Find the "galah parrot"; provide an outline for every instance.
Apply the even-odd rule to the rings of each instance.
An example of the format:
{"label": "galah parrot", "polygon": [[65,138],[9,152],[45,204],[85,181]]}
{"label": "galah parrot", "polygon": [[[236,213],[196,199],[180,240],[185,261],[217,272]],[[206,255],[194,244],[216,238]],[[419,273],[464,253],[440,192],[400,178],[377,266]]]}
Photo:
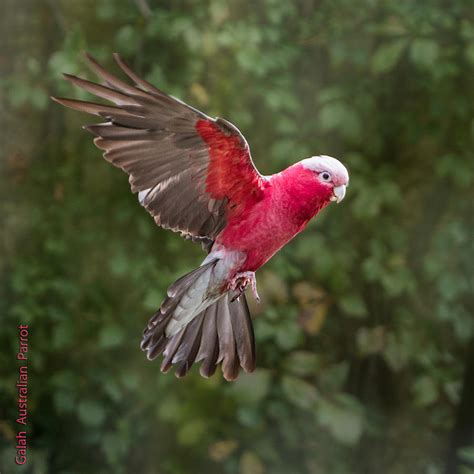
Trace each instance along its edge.
{"label": "galah parrot", "polygon": [[84,112],[100,116],[105,122],[84,127],[96,136],[94,144],[104,152],[104,158],[128,174],[132,192],[137,193],[139,202],[153,217],[157,225],[179,233],[185,238],[201,244],[207,255],[199,267],[175,281],[167,290],[167,296],[144,330],[141,347],[150,361],[162,354],[161,372],[167,372],[174,364],[176,377],[184,377],[194,362],[201,361],[200,372],[203,377],[211,377],[220,363],[225,380],[237,379],[241,367],[247,372],[254,371],[256,362],[253,327],[244,291],[249,286],[258,301],[255,272],[304,228],[315,215],[332,201],[340,202],[344,198],[349,180],[347,168],[337,159],[325,155],[307,158],[274,175],[264,177],[254,166],[247,141],[234,125],[222,118],[212,118],[160,90],[135,74],[116,53],[114,59],[123,72],[134,82],[133,86],[108,72],[90,56],[86,55],[89,65],[102,81],[101,85],[65,73],[65,78],[76,86],[114,104],[110,105],[62,98],[52,98],[63,105]]}

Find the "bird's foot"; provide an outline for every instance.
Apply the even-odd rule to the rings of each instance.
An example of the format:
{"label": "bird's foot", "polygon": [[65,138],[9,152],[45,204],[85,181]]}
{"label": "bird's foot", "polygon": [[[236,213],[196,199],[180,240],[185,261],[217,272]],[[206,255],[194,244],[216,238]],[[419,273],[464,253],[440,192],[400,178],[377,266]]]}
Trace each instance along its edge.
{"label": "bird's foot", "polygon": [[232,301],[234,301],[240,297],[244,292],[249,285],[251,286],[252,292],[257,302],[261,301],[257,291],[255,272],[246,271],[236,274],[229,284],[229,289],[237,292],[237,294],[233,297]]}

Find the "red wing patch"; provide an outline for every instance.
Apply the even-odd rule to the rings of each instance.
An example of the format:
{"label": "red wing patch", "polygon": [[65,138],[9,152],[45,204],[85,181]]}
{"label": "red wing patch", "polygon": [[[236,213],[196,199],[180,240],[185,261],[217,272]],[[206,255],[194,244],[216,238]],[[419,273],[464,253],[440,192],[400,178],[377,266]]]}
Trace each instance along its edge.
{"label": "red wing patch", "polygon": [[260,199],[263,193],[263,178],[256,170],[252,162],[248,146],[242,137],[230,129],[228,133],[217,123],[202,119],[197,121],[196,129],[209,148],[209,162],[206,183],[206,191],[215,199],[228,199],[228,213],[234,216],[242,211],[249,202],[254,202]]}

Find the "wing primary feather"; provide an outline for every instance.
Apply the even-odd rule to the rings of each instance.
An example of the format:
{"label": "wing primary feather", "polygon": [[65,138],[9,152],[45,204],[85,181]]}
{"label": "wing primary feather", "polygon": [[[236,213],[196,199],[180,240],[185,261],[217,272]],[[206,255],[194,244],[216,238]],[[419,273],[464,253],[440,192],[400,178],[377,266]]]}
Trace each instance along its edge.
{"label": "wing primary feather", "polygon": [[136,83],[136,84],[152,94],[164,99],[167,99],[176,103],[180,104],[183,108],[193,112],[195,114],[204,119],[214,121],[214,120],[209,117],[198,110],[178,99],[165,93],[151,84],[147,81],[141,78],[129,68],[127,64],[123,61],[119,54],[115,53],[114,52],[113,56],[116,62],[125,74]]}
{"label": "wing primary feather", "polygon": [[84,129],[99,137],[116,141],[133,140],[140,140],[155,141],[160,139],[162,137],[156,135],[156,130],[150,129],[132,129],[128,127],[123,127],[116,125],[112,126],[112,123],[104,123],[100,124],[94,124],[83,126]]}
{"label": "wing primary feather", "polygon": [[141,78],[130,69],[127,65],[122,59],[118,53],[113,53],[113,57],[117,64],[128,77],[134,81],[137,85],[141,87],[146,91],[161,95],[162,93],[161,91],[147,81]]}
{"label": "wing primary feather", "polygon": [[101,79],[107,84],[133,96],[134,94],[139,95],[142,97],[147,97],[147,94],[139,89],[128,84],[118,78],[114,75],[109,72],[94,59],[87,51],[84,55],[89,65],[96,75]]}
{"label": "wing primary feather", "polygon": [[137,101],[129,96],[108,87],[100,85],[84,79],[75,76],[70,74],[64,73],[63,76],[69,81],[78,87],[87,91],[104,99],[109,100],[116,103],[120,105],[139,105]]}
{"label": "wing primary feather", "polygon": [[79,111],[88,113],[94,115],[103,116],[103,114],[124,115],[129,115],[129,113],[124,111],[120,108],[108,105],[94,103],[92,102],[73,99],[61,98],[55,97],[51,97],[51,99],[58,103],[62,105]]}

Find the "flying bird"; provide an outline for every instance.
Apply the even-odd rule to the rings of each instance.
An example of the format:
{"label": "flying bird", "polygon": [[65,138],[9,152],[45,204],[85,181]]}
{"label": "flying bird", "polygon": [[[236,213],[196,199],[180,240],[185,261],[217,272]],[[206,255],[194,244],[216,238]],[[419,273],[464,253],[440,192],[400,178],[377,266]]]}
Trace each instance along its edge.
{"label": "flying bird", "polygon": [[207,255],[199,267],[175,281],[167,290],[167,296],[144,330],[141,346],[150,361],[162,355],[161,372],[167,372],[174,364],[176,377],[184,377],[194,362],[201,362],[200,372],[203,377],[211,377],[220,363],[225,380],[236,380],[240,371],[253,372],[256,364],[254,332],[244,290],[249,287],[258,301],[255,272],[304,228],[315,215],[332,201],[339,202],[344,198],[349,180],[348,171],[341,162],[329,156],[314,156],[303,160],[274,175],[264,177],[254,166],[247,141],[237,127],[223,118],[212,118],[178,99],[166,94],[133,72],[116,53],[113,59],[134,85],[115,77],[86,53],[87,62],[103,83],[99,84],[67,74],[63,74],[72,84],[109,102],[108,104],[53,97],[56,102],[76,110],[100,116],[105,122],[83,127],[95,135],[94,144],[102,150],[105,159],[128,174],[132,192],[137,193],[139,202],[153,217],[157,225],[178,233],[185,238],[201,244]]}

